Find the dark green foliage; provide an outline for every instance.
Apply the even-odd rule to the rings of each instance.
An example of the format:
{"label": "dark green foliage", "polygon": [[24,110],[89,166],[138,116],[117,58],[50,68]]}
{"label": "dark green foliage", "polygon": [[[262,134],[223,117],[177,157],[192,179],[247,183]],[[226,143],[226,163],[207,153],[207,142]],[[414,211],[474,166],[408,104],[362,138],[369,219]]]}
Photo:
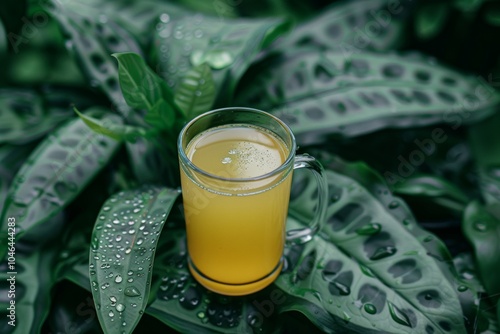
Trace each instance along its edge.
{"label": "dark green foliage", "polygon": [[[500,66],[500,49],[498,45],[500,2],[459,0],[432,1],[348,0],[261,0],[257,2],[234,0],[199,1],[189,0],[71,0],[7,1],[0,6],[0,260],[0,333],[300,333],[499,333],[500,314],[498,268],[500,264],[500,132],[498,79]],[[227,297],[208,291],[195,281],[188,270],[185,226],[181,200],[176,140],[185,122],[211,109],[238,105],[268,110],[291,126],[300,150],[316,157],[325,166],[329,189],[327,214],[320,231],[309,243],[285,247],[283,271],[272,285],[256,293],[240,297]],[[287,228],[299,228],[313,218],[317,194],[315,184],[300,171],[294,174]],[[8,305],[15,299],[16,327],[10,324]],[[10,296],[10,276],[16,275],[15,298]]]}

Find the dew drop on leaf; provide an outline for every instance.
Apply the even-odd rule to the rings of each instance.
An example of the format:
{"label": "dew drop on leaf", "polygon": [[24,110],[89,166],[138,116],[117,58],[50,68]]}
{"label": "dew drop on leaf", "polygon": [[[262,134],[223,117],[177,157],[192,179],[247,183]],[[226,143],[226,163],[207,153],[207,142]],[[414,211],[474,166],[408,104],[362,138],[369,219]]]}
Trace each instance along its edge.
{"label": "dew drop on leaf", "polygon": [[393,202],[389,203],[388,207],[390,208],[388,209],[395,209],[399,207],[399,203],[396,201],[391,201]]}
{"label": "dew drop on leaf", "polygon": [[122,304],[120,303],[116,305],[116,310],[120,312],[123,312],[125,310],[125,306]]}
{"label": "dew drop on leaf", "polygon": [[388,301],[388,305],[391,317],[394,321],[400,324],[405,326],[412,327],[412,326],[407,315],[398,308],[393,304],[389,302]]}
{"label": "dew drop on leaf", "polygon": [[487,223],[483,222],[475,222],[474,224],[474,228],[476,231],[483,232],[487,231],[488,227]]}
{"label": "dew drop on leaf", "polygon": [[364,309],[367,313],[371,314],[375,314],[377,311],[376,307],[372,304],[368,303],[364,305]]}
{"label": "dew drop on leaf", "polygon": [[132,286],[125,288],[124,294],[129,297],[134,297],[139,296],[141,295],[137,288],[133,286]]}
{"label": "dew drop on leaf", "polygon": [[110,316],[108,317],[114,317],[114,312],[113,311],[109,311],[108,315]]}
{"label": "dew drop on leaf", "polygon": [[114,281],[117,283],[121,283],[123,279],[122,280],[122,276],[118,275],[116,276]]}

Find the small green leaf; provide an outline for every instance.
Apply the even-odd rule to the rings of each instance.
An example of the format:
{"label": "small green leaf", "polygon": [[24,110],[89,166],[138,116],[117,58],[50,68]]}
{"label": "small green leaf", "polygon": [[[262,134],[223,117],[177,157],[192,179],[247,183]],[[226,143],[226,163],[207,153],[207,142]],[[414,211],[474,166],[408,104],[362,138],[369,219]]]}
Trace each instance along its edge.
{"label": "small green leaf", "polygon": [[165,221],[179,193],[177,190],[150,186],[146,186],[136,190],[121,192],[110,197],[104,204],[99,214],[94,227],[89,255],[90,267],[90,280],[99,320],[105,333],[131,333],[141,318],[148,301],[152,274],[152,268],[157,242]]}
{"label": "small green leaf", "polygon": [[496,203],[486,207],[482,206],[479,202],[475,201],[469,204],[464,212],[462,224],[462,230],[474,249],[475,258],[481,279],[489,295],[496,300],[500,295],[500,280],[498,280],[498,269],[500,266],[500,204]]}
{"label": "small green leaf", "polygon": [[[54,216],[66,207],[107,164],[113,156],[119,146],[115,140],[100,135],[89,129],[83,121],[77,118],[70,121],[45,139],[31,154],[16,175],[9,190],[9,196],[1,215],[2,234],[7,232],[7,217],[16,217],[17,238],[22,239],[22,235]],[[115,123],[121,123],[121,118],[115,115],[107,115],[106,118]]]}
{"label": "small green leaf", "polygon": [[176,104],[183,112],[187,119],[191,119],[202,113],[210,110],[215,99],[216,89],[212,76],[212,72],[210,68],[206,63],[203,63],[191,69],[181,80],[176,91],[175,90],[174,100]]}
{"label": "small green leaf", "polygon": [[144,120],[151,125],[158,129],[164,129],[169,130],[174,126],[175,120],[176,115],[174,107],[163,98],[156,102],[152,108],[145,114]]}
{"label": "small green leaf", "polygon": [[128,105],[134,108],[141,109],[151,110],[156,103],[163,98],[167,99],[171,98],[172,94],[167,87],[165,82],[154,72],[150,69],[141,56],[131,52],[125,52],[111,55],[117,59],[119,66],[118,72],[121,89],[124,97]]}
{"label": "small green leaf", "polygon": [[415,19],[415,28],[417,36],[423,39],[429,39],[437,35],[445,24],[449,14],[450,8],[447,3],[431,3],[423,6],[417,13]]}
{"label": "small green leaf", "polygon": [[93,130],[97,133],[102,134],[119,141],[124,140],[134,142],[136,141],[138,137],[148,137],[153,136],[158,132],[155,130],[150,130],[137,126],[133,126],[121,124],[117,124],[108,119],[104,121],[100,119],[93,117],[87,114],[95,115],[93,114],[106,114],[106,110],[101,108],[93,108],[84,115],[75,108],[74,109],[75,113]]}

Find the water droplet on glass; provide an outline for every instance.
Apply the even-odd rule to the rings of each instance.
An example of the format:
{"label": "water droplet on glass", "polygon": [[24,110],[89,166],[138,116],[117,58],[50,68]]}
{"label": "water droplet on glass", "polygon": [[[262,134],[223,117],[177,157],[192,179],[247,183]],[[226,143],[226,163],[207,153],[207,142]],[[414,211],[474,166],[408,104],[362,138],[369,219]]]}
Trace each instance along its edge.
{"label": "water droplet on glass", "polygon": [[375,314],[377,311],[376,307],[372,304],[367,303],[367,304],[364,305],[364,309],[367,313],[371,314]]}

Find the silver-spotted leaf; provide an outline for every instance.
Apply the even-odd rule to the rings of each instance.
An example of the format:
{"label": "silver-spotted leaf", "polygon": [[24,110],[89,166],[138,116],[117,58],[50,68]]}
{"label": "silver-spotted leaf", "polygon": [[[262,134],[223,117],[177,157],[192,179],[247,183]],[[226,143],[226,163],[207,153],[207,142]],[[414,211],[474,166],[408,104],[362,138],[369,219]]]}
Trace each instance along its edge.
{"label": "silver-spotted leaf", "polygon": [[[51,287],[56,283],[57,277],[52,269],[57,263],[58,253],[57,246],[50,244],[27,253],[20,251],[20,244],[16,243],[17,251],[15,254],[15,266],[9,268],[7,261],[0,263],[1,272],[0,273],[0,293],[2,296],[0,303],[1,310],[0,327],[5,334],[33,334],[40,333],[45,320],[50,310],[51,294]],[[15,304],[11,304],[13,300]]]}
{"label": "silver-spotted leaf", "polygon": [[31,90],[25,90],[4,88],[0,90],[0,143],[10,142],[23,143],[38,139],[56,127],[71,116],[71,109],[68,102],[68,108],[59,108],[51,106],[50,102],[45,99],[43,95],[38,92]]}
{"label": "silver-spotted leaf", "polygon": [[[330,194],[335,194],[327,211],[327,219],[322,230],[325,237],[376,277],[392,291],[413,306],[411,313],[424,315],[425,327],[430,326],[436,332],[446,332],[448,329],[455,333],[464,333],[466,329],[458,294],[454,285],[447,277],[421,242],[409,231],[405,225],[390,213],[391,208],[397,209],[399,202],[392,202],[385,206],[374,198],[365,188],[352,179],[332,171],[327,171]],[[314,183],[307,183],[290,205],[292,215],[304,221],[314,204]],[[377,308],[381,312],[390,307],[384,303]],[[384,296],[375,290],[370,288],[374,296]],[[359,291],[351,291],[354,297],[359,296]],[[369,305],[367,313],[372,311]],[[407,319],[416,319],[410,315]]]}
{"label": "silver-spotted leaf", "polygon": [[105,333],[131,333],[141,318],[148,301],[156,246],[165,221],[179,193],[177,190],[153,186],[145,186],[139,189],[121,192],[112,196],[104,203],[98,216],[94,227],[89,255],[90,269],[90,282],[99,320]]}
{"label": "silver-spotted leaf", "polygon": [[85,3],[71,0],[67,1],[51,0],[47,10],[63,30],[68,39],[66,46],[77,59],[91,86],[104,92],[126,119],[142,125],[141,117],[132,112],[126,103],[120,90],[117,65],[111,54],[121,52],[133,52],[141,54],[141,49],[136,41],[130,33],[117,23],[118,19],[103,14],[101,7],[104,3],[100,2],[99,7],[90,6]]}
{"label": "silver-spotted leaf", "polygon": [[311,47],[321,49],[328,49],[340,51],[347,55],[364,51],[382,51],[391,50],[401,45],[405,24],[404,18],[411,11],[412,3],[402,3],[384,0],[359,0],[357,1],[344,1],[333,4],[311,19],[298,25],[283,42],[279,44],[278,48],[286,52],[291,49],[295,49],[299,47]]}
{"label": "silver-spotted leaf", "polygon": [[325,136],[335,134],[349,137],[364,134],[388,127],[413,127],[445,122],[454,130],[462,125],[491,115],[500,101],[500,95],[482,81],[451,70],[437,64],[433,60],[416,55],[378,54],[366,52],[346,56],[336,51],[315,52],[309,51],[300,51],[275,57],[252,68],[242,80],[243,84],[236,99],[238,105],[250,106],[271,112],[288,123],[302,144],[318,143],[323,141]]}
{"label": "silver-spotted leaf", "polygon": [[[17,239],[21,238],[23,234],[28,232],[63,210],[107,164],[113,156],[119,146],[118,142],[110,138],[98,134],[91,130],[82,120],[75,118],[62,126],[55,132],[44,139],[30,155],[16,175],[10,188],[7,200],[1,215],[2,233],[7,230],[7,217],[16,217]],[[118,116],[110,114],[104,118],[118,124],[122,121]]]}

